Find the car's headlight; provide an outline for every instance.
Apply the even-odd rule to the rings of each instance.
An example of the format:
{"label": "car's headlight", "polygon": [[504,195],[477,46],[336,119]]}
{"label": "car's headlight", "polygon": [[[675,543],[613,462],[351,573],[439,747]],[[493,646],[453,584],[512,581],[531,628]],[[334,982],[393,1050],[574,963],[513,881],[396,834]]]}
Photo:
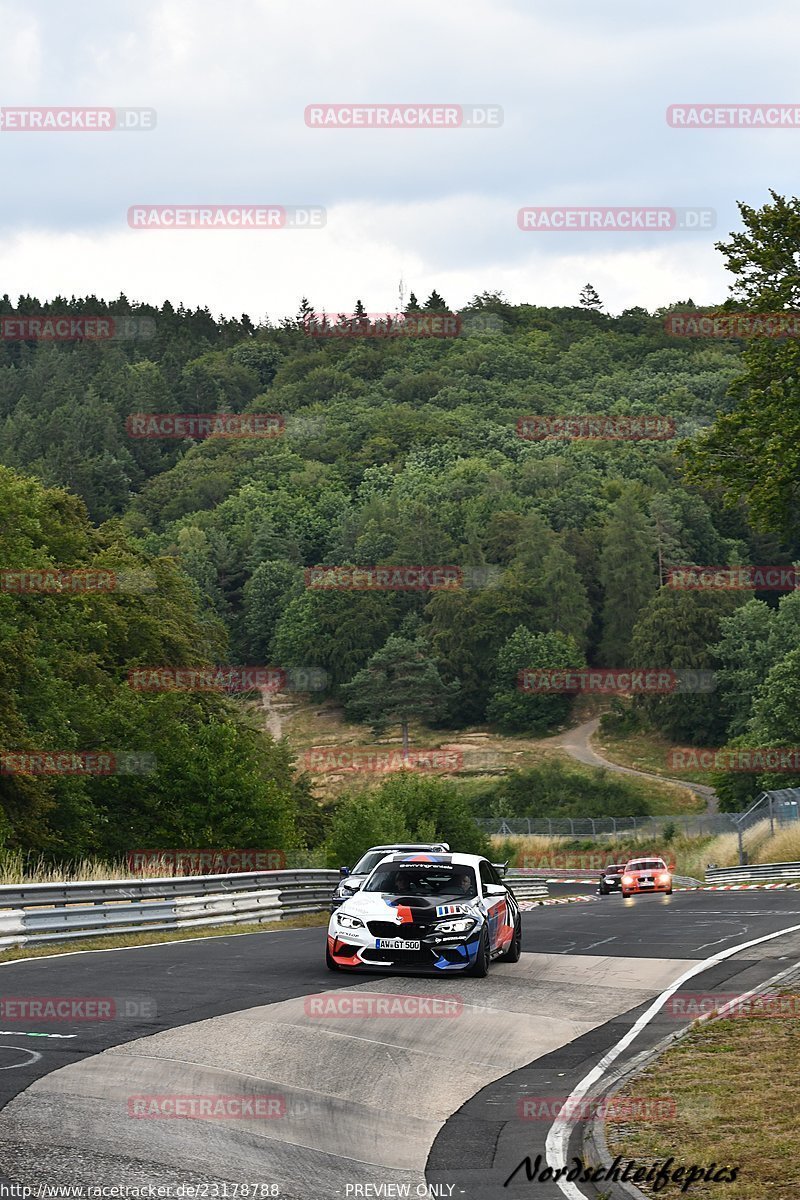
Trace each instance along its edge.
{"label": "car's headlight", "polygon": [[659,883],[669,883],[671,880],[671,876],[667,873],[661,873],[659,876]]}
{"label": "car's headlight", "polygon": [[467,918],[463,919],[453,920],[437,924],[436,929],[436,933],[458,933],[467,932],[475,926],[476,922],[474,918]]}
{"label": "car's headlight", "polygon": [[344,927],[351,928],[364,927],[364,923],[359,918],[351,916],[347,914],[338,913],[336,918],[338,923]]}
{"label": "car's headlight", "polygon": [[622,877],[621,882],[626,885],[630,885],[636,882],[635,878],[630,875],[626,875]]}

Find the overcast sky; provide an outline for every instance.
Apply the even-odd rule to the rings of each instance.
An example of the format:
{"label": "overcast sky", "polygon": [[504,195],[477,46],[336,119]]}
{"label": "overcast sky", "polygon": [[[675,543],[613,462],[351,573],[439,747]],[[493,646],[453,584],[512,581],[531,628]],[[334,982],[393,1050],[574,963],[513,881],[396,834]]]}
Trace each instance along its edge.
{"label": "overcast sky", "polygon": [[[800,13],[794,0],[774,0],[767,8],[739,0],[655,4],[640,0],[436,0],[403,0],[403,4],[282,3],[278,0],[83,0],[75,6],[56,0],[0,0],[0,104],[4,106],[131,106],[157,109],[158,127],[149,133],[0,132],[0,294],[97,295],[208,306],[215,313],[276,319],[295,312],[302,294],[318,309],[350,312],[358,296],[370,311],[395,310],[400,276],[422,299],[435,286],[455,308],[482,290],[502,290],[512,301],[571,305],[585,282],[592,281],[610,312],[689,298],[706,305],[725,298],[728,280],[714,242],[738,227],[737,200],[759,207],[773,190],[797,192],[800,130],[679,130],[666,125],[666,106],[682,102],[799,102]],[[702,232],[520,232],[518,209],[541,205],[692,206],[716,210],[716,229]],[[328,223],[318,230],[133,230],[126,224],[132,204],[322,204]],[[307,104],[357,102],[501,105],[504,124],[492,129],[312,129],[303,122]]]}

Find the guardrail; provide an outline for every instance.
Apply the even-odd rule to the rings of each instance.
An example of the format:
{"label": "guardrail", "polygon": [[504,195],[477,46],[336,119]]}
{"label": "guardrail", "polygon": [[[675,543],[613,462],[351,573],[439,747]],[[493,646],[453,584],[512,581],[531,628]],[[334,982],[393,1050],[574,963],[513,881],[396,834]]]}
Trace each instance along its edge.
{"label": "guardrail", "polygon": [[308,869],[155,879],[0,886],[0,948],[50,941],[71,940],[114,934],[168,931],[192,927],[278,921],[295,914],[326,912],[331,893],[339,878],[338,871]]}
{"label": "guardrail", "polygon": [[721,883],[754,882],[773,880],[800,880],[800,862],[792,863],[776,863],[741,866],[729,868],[707,868],[705,874],[707,883]]}
{"label": "guardrail", "polygon": [[[334,870],[303,869],[171,878],[0,886],[0,948],[47,942],[147,932],[175,931],[183,928],[278,921],[297,914],[327,912],[332,892],[341,876]],[[540,880],[509,874],[505,879],[520,899],[548,897],[547,884]]]}
{"label": "guardrail", "polygon": [[550,894],[545,880],[527,873],[523,874],[509,871],[503,878],[503,882],[509,886],[517,899],[528,899],[547,898]]}

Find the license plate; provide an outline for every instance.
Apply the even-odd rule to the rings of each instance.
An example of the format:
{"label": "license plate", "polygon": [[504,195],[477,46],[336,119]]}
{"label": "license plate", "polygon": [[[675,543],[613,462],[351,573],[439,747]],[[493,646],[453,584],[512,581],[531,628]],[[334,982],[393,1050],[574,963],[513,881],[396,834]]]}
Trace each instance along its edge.
{"label": "license plate", "polygon": [[376,949],[387,950],[419,950],[421,945],[420,940],[409,940],[397,938],[378,938],[376,941]]}
{"label": "license plate", "polygon": [[639,881],[639,886],[648,886],[646,887],[654,886],[654,880],[643,879]]}

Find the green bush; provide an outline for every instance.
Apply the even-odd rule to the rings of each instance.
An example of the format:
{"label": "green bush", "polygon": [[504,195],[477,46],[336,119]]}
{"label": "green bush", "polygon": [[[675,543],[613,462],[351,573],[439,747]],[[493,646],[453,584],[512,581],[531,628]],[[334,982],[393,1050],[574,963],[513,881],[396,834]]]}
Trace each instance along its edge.
{"label": "green bush", "polygon": [[471,794],[472,811],[476,817],[539,818],[625,816],[648,816],[650,808],[637,782],[604,770],[596,770],[590,775],[558,759],[551,759],[531,768],[511,772],[500,780],[486,783]]}
{"label": "green bush", "polygon": [[403,771],[389,779],[376,790],[345,794],[337,804],[326,846],[328,866],[352,865],[362,853],[372,845],[405,840],[413,842],[446,841],[454,852],[489,854],[489,841],[472,819],[467,800],[457,785],[447,781],[422,777]]}

